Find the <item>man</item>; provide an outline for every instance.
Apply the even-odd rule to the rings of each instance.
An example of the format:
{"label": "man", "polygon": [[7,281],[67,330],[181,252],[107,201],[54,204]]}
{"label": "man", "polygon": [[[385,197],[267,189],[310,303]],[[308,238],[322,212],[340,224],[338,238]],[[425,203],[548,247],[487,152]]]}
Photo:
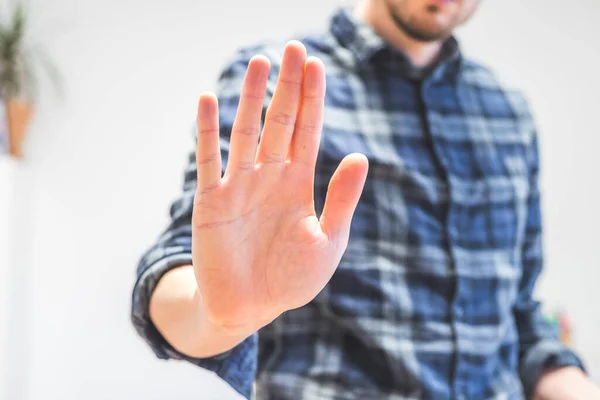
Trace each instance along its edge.
{"label": "man", "polygon": [[561,344],[531,296],[542,265],[537,139],[532,118],[522,95],[501,85],[489,70],[463,58],[451,32],[475,13],[479,0],[362,0],[353,13],[343,9],[334,14],[328,32],[288,43],[280,61],[273,45],[240,50],[222,72],[217,95],[203,94],[199,100],[196,154],[185,174],[184,192],[171,208],[172,224],[141,261],[133,297],[132,322],[160,358],[184,359],[217,373],[247,399],[251,397],[254,381],[257,399],[524,399],[600,399],[600,390],[586,377],[579,359]]}

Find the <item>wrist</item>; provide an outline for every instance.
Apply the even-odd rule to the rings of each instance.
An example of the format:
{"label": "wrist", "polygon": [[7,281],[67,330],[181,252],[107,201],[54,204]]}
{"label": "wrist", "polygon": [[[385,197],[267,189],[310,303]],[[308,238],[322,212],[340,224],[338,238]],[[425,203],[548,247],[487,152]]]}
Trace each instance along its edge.
{"label": "wrist", "polygon": [[246,317],[241,318],[238,314],[235,318],[230,318],[211,311],[207,306],[203,299],[200,289],[197,288],[194,296],[194,300],[196,307],[196,315],[198,315],[203,325],[214,332],[233,338],[241,337],[246,338],[274,320],[273,314],[263,315],[250,314]]}

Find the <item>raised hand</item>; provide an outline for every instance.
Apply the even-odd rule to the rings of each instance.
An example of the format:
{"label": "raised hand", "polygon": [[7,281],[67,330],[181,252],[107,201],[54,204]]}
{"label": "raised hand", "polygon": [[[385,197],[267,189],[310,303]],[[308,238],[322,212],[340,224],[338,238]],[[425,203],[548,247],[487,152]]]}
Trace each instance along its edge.
{"label": "raised hand", "polygon": [[249,63],[231,136],[228,163],[223,177],[219,141],[218,103],[213,93],[200,96],[198,111],[197,185],[193,215],[193,267],[206,311],[212,321],[222,327],[258,329],[285,311],[302,306],[314,298],[331,278],[347,246],[351,220],[364,185],[368,167],[365,156],[354,154],[345,157],[331,179],[323,212],[320,218],[315,215],[313,185],[324,111],[325,75],[323,63],[315,58],[307,58],[304,46],[295,40],[286,46],[275,93],[268,109],[259,143],[260,122],[270,65],[266,58],[257,55]]}

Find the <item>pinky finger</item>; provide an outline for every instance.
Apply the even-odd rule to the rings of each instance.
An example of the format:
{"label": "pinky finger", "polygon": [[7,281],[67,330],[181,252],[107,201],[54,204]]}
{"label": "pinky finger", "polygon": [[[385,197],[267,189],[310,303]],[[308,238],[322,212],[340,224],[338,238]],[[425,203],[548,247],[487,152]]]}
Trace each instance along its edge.
{"label": "pinky finger", "polygon": [[203,192],[217,186],[221,178],[221,158],[219,142],[218,102],[216,96],[211,93],[205,93],[200,96],[198,107],[197,122],[197,141],[196,158],[198,189],[199,192]]}

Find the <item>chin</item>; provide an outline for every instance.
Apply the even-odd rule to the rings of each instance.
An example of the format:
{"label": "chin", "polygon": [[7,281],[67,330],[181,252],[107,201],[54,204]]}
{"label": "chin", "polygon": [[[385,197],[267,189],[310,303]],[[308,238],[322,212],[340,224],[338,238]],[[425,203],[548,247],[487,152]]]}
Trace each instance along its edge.
{"label": "chin", "polygon": [[425,42],[441,40],[448,38],[451,34],[453,25],[441,23],[438,21],[412,21],[412,23],[397,23],[398,27],[407,34],[414,39]]}
{"label": "chin", "polygon": [[456,2],[451,2],[449,6],[445,7],[436,6],[437,2],[433,0],[416,8],[415,3],[409,3],[414,7],[407,7],[408,3],[390,3],[390,10],[393,18],[397,26],[403,31],[411,37],[420,41],[434,41],[447,38],[451,33],[456,24],[458,15],[458,11]]}
{"label": "chin", "polygon": [[449,35],[452,31],[454,26],[451,21],[441,20],[434,20],[432,21],[427,21],[421,24],[415,25],[415,29],[421,31],[425,34],[429,36],[436,37],[444,37]]}

